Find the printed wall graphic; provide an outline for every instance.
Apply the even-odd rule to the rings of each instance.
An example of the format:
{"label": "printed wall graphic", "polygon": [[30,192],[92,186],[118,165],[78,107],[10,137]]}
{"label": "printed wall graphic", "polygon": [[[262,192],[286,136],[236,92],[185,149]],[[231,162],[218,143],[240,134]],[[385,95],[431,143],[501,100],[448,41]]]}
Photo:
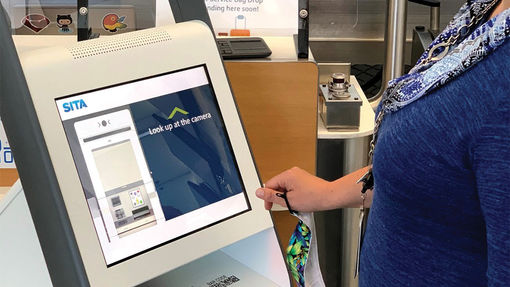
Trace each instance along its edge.
{"label": "printed wall graphic", "polygon": [[108,31],[113,33],[118,31],[119,29],[123,29],[127,27],[127,25],[123,22],[126,18],[126,16],[121,16],[120,18],[117,14],[111,13],[112,14],[108,14],[103,17],[103,28]]}
{"label": "printed wall graphic", "polygon": [[71,33],[72,31],[72,29],[68,27],[73,23],[73,21],[72,16],[68,14],[66,15],[57,15],[57,17],[56,22],[60,33]]}
{"label": "printed wall graphic", "polygon": [[297,33],[298,21],[298,0],[235,0],[229,1],[209,0],[205,0],[206,5],[216,34],[223,36],[247,36],[251,35],[274,36],[289,36]]}
{"label": "printed wall graphic", "polygon": [[50,24],[50,20],[45,16],[41,14],[28,14],[23,18],[22,23],[25,27],[29,29],[35,33],[38,33],[44,29]]}

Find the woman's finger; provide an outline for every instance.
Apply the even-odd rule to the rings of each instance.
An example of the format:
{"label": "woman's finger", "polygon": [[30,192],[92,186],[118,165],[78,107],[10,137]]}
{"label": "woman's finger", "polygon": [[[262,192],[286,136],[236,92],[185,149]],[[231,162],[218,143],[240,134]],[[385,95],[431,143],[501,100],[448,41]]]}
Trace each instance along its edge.
{"label": "woman's finger", "polygon": [[273,203],[275,203],[285,207],[286,205],[284,199],[277,196],[276,195],[277,191],[267,188],[260,188],[256,190],[256,196],[261,199],[265,200],[267,203],[271,203],[271,204],[266,204],[265,207],[272,207],[272,202]]}
{"label": "woman's finger", "polygon": [[268,201],[264,201],[264,205],[266,210],[271,210],[271,209],[273,205],[273,203]]}

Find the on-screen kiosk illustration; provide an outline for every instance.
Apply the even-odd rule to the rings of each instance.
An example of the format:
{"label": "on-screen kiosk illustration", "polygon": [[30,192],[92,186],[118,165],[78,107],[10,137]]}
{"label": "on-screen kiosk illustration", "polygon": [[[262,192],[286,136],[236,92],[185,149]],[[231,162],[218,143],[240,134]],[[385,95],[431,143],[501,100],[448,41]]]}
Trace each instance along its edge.
{"label": "on-screen kiosk illustration", "polygon": [[[59,46],[29,51],[18,56],[6,24],[1,33],[2,82],[0,98],[2,119],[14,152],[21,182],[16,184],[0,205],[0,226],[1,270],[10,270],[3,279],[8,285],[67,286],[209,286],[215,283],[227,283],[233,286],[290,286],[290,281],[270,214],[263,208],[263,202],[255,198],[254,191],[261,184],[213,35],[205,23],[188,22],[86,41],[70,46]],[[70,76],[64,80],[56,76],[62,71]]]}

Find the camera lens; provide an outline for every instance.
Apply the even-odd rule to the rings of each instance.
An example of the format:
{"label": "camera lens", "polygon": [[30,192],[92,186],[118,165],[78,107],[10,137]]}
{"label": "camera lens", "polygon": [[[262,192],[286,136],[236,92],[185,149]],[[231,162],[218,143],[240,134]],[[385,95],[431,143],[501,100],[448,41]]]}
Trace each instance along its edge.
{"label": "camera lens", "polygon": [[332,79],[333,83],[344,83],[345,81],[345,74],[341,73],[336,73],[332,74]]}

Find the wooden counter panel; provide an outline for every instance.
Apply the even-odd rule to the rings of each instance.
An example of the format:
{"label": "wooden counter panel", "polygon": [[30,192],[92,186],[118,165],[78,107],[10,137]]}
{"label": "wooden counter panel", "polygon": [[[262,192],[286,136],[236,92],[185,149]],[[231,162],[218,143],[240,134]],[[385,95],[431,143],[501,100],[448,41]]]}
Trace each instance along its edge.
{"label": "wooden counter panel", "polygon": [[13,185],[18,178],[19,177],[16,169],[0,169],[0,186],[3,187],[9,187]]}
{"label": "wooden counter panel", "polygon": [[10,188],[15,182],[18,178],[17,170],[15,169],[0,169],[0,200],[2,199],[9,190]]}
{"label": "wooden counter panel", "polygon": [[293,166],[298,166],[315,175],[316,161],[317,111],[318,67],[314,62],[226,62],[225,65],[247,134],[262,181],[266,181],[275,175]]}

